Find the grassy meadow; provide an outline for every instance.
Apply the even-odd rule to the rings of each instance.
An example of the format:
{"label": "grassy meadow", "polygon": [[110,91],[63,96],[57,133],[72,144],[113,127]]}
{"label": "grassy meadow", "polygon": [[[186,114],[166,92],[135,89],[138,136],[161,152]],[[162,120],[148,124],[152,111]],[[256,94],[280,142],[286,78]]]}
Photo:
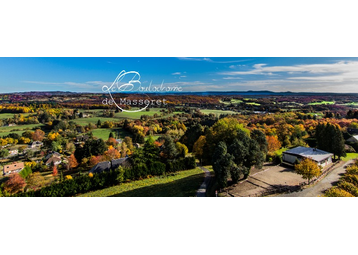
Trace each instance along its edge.
{"label": "grassy meadow", "polygon": [[82,197],[192,197],[196,195],[197,190],[203,182],[204,172],[199,168],[182,171],[175,173],[131,182],[122,184],[104,189],[80,195]]}

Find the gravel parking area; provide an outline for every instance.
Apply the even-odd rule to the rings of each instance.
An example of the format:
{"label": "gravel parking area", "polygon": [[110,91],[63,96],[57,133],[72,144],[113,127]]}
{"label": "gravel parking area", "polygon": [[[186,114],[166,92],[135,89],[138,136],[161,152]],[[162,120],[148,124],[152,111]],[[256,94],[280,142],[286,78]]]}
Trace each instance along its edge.
{"label": "gravel parking area", "polygon": [[253,196],[257,196],[261,193],[276,186],[295,186],[300,183],[305,181],[302,177],[294,172],[294,169],[282,166],[269,166],[258,172],[254,173],[246,180],[240,182],[240,183],[228,188],[229,195],[233,196],[244,197]]}

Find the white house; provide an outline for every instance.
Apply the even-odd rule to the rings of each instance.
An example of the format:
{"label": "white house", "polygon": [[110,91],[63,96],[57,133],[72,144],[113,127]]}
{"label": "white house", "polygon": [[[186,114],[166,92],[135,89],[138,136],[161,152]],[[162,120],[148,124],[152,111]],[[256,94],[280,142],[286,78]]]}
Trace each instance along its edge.
{"label": "white house", "polygon": [[294,148],[286,151],[282,154],[283,161],[287,163],[294,164],[298,161],[302,160],[304,158],[308,158],[314,161],[320,166],[324,167],[332,163],[332,158],[333,154],[325,151],[314,148],[304,147],[299,146],[299,147]]}
{"label": "white house", "polygon": [[30,145],[29,143],[29,148],[34,148],[39,147],[39,148],[43,146],[43,143],[39,141],[36,141],[32,142]]}
{"label": "white house", "polygon": [[347,138],[347,142],[351,142],[356,143],[358,142],[358,135],[355,135],[353,136],[348,139]]}

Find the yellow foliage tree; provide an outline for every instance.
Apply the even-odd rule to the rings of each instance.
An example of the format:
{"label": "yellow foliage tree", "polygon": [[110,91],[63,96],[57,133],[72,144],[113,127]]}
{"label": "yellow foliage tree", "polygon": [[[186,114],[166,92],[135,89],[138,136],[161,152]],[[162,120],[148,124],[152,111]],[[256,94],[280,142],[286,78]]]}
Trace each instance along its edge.
{"label": "yellow foliage tree", "polygon": [[295,165],[295,169],[296,173],[302,175],[303,178],[308,180],[308,183],[313,177],[317,177],[321,174],[321,170],[317,164],[312,160],[308,158],[304,158],[300,163]]}
{"label": "yellow foliage tree", "polygon": [[206,142],[206,137],[202,135],[202,137],[201,135],[195,143],[194,142],[193,148],[193,152],[197,158],[198,158],[201,162],[204,151],[203,149]]}

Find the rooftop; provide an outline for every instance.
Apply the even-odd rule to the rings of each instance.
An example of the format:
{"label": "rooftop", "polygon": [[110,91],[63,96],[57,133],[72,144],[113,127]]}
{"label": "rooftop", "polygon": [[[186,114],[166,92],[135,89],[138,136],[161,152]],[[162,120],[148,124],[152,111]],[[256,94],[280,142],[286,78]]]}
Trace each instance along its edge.
{"label": "rooftop", "polygon": [[325,151],[314,148],[304,147],[300,146],[283,152],[284,153],[296,155],[303,157],[310,158],[315,161],[318,162],[323,160],[329,157],[333,156],[333,154]]}

